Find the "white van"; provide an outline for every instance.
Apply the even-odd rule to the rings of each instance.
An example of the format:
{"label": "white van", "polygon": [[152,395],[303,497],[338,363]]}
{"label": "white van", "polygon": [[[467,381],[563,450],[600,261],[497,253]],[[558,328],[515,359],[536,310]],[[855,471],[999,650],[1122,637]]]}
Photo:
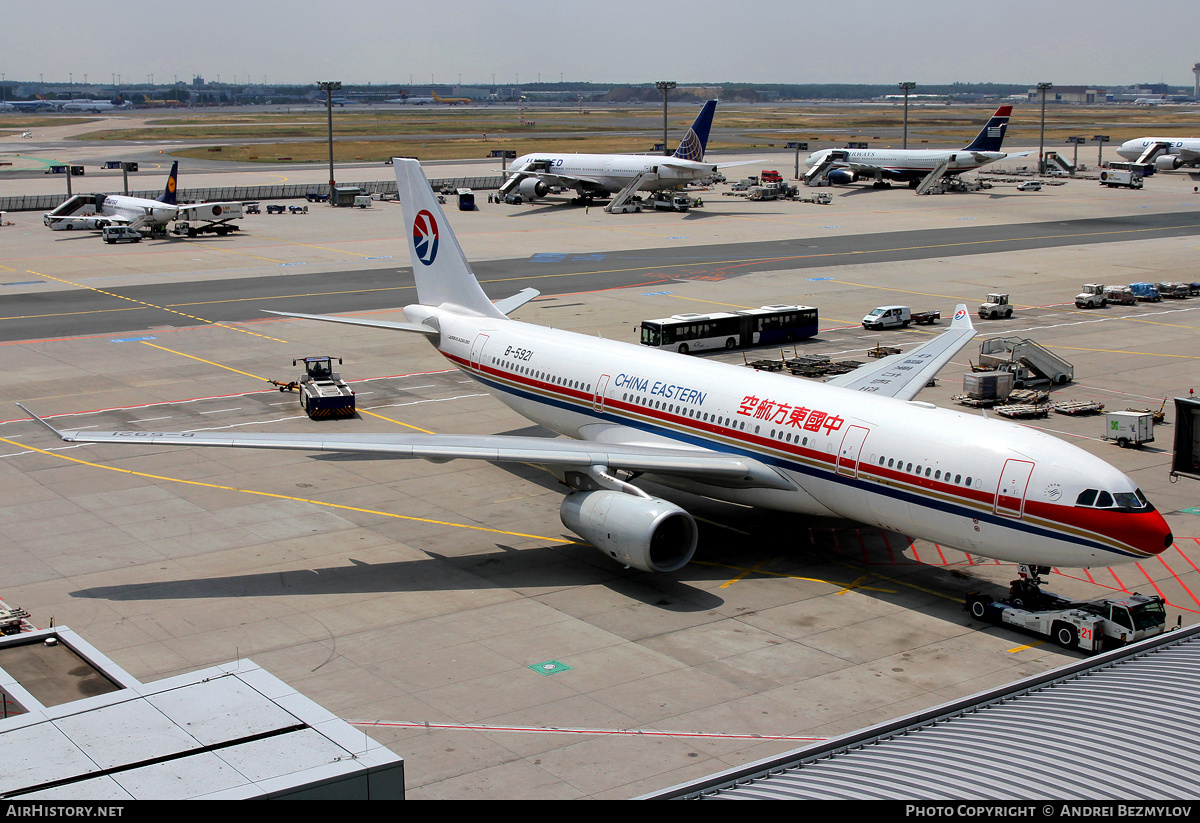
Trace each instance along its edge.
{"label": "white van", "polygon": [[139,242],[143,239],[141,233],[135,229],[131,227],[123,225],[107,225],[102,230],[102,236],[106,243],[115,243],[124,241],[129,242]]}

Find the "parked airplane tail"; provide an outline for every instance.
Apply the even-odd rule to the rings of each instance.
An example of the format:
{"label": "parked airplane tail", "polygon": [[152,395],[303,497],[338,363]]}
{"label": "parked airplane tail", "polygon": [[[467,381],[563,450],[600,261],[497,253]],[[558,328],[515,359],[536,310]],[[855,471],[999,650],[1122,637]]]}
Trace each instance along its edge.
{"label": "parked airplane tail", "polygon": [[174,161],[165,188],[164,193],[156,200],[169,205],[176,205],[177,175],[178,161]]}
{"label": "parked airplane tail", "polygon": [[973,142],[964,148],[965,151],[996,152],[1001,151],[1002,143],[1012,111],[1012,105],[1006,105],[998,108],[988,122],[975,138]]}
{"label": "parked airplane tail", "polygon": [[696,161],[703,161],[717,102],[716,100],[709,100],[705,104],[692,125],[681,141],[679,146],[673,156],[680,159]]}
{"label": "parked airplane tail", "polygon": [[409,248],[418,299],[420,305],[435,306],[450,304],[483,316],[505,317],[482,290],[418,161],[394,157],[393,162],[406,228],[411,232]]}

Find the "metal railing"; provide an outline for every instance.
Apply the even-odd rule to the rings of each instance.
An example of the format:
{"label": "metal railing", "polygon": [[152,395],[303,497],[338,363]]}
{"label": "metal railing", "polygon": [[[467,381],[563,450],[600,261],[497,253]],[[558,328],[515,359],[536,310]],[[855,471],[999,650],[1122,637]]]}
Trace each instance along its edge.
{"label": "metal railing", "polygon": [[[292,199],[303,198],[310,193],[327,194],[328,184],[300,184],[180,189],[177,195],[180,203],[240,201],[245,202],[275,199]],[[0,211],[50,211],[66,200],[64,193],[0,197]],[[436,179],[429,181],[433,190],[468,188],[479,190],[498,189],[505,178],[498,176],[491,176]],[[370,194],[397,194],[397,186],[394,180],[338,184],[340,187],[358,187]],[[130,196],[151,199],[161,196],[162,189],[130,192]]]}

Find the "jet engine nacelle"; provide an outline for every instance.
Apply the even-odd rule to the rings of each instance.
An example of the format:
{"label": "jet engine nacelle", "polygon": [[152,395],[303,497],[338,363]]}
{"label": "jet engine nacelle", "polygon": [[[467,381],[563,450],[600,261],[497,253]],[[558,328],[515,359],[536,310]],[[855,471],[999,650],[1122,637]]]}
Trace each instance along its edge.
{"label": "jet engine nacelle", "polygon": [[566,527],[590,542],[604,553],[624,565],[651,572],[673,572],[685,566],[694,554],[697,542],[698,529],[692,516],[675,504],[656,498],[647,498],[610,490],[571,492],[563,501],[560,508],[560,518]]}
{"label": "jet engine nacelle", "polygon": [[1183,166],[1179,155],[1161,155],[1153,161],[1158,170],[1174,170]]}
{"label": "jet engine nacelle", "polygon": [[521,181],[518,185],[518,192],[526,198],[538,198],[546,196],[549,192],[549,187],[538,178],[529,177]]}
{"label": "jet engine nacelle", "polygon": [[851,170],[843,169],[833,169],[828,172],[827,177],[831,184],[844,185],[853,183],[857,181],[858,177],[857,173]]}

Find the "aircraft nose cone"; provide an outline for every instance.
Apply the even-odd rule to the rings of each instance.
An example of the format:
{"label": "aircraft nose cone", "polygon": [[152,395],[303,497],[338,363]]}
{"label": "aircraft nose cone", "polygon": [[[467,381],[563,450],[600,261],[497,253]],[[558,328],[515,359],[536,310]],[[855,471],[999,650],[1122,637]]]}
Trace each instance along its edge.
{"label": "aircraft nose cone", "polygon": [[1156,511],[1150,515],[1153,519],[1147,523],[1140,540],[1140,547],[1150,555],[1158,555],[1173,545],[1173,535],[1169,526],[1161,514]]}

